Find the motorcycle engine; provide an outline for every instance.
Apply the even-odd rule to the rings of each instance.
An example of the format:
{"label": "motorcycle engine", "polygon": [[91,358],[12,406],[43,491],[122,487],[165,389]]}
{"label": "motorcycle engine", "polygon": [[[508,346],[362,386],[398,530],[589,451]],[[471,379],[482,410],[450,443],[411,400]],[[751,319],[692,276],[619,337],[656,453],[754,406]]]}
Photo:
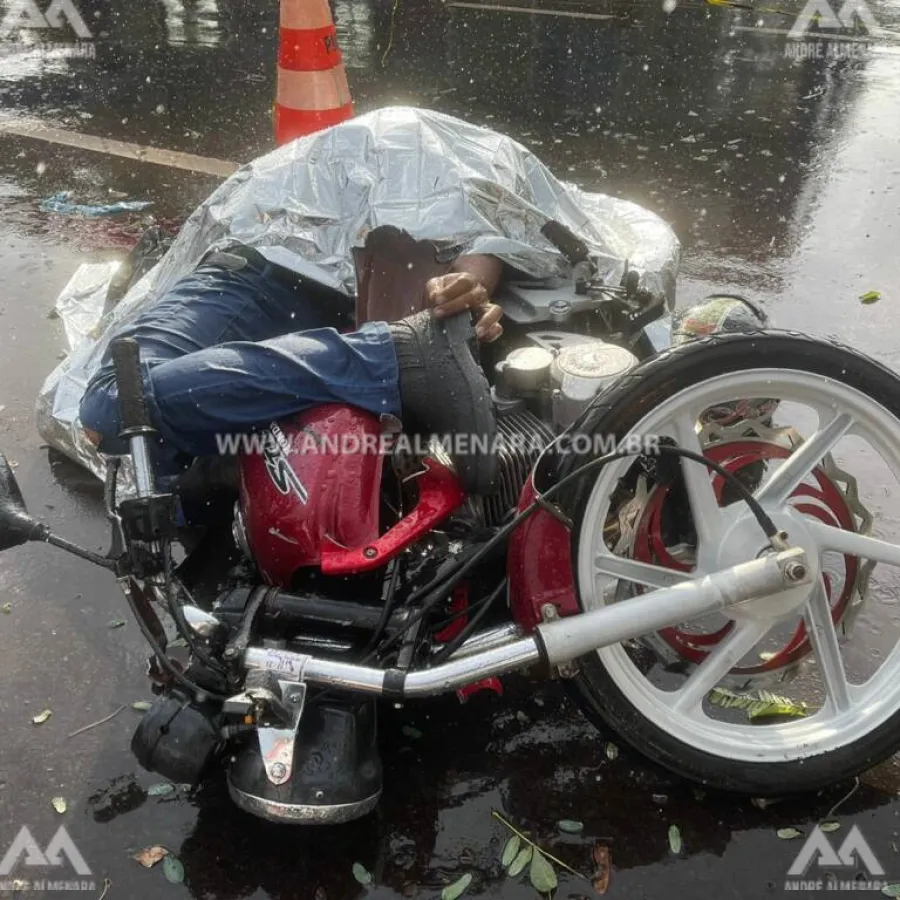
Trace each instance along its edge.
{"label": "motorcycle engine", "polygon": [[557,434],[575,422],[601,391],[629,372],[639,361],[627,350],[601,340],[564,332],[547,332],[529,333],[531,344],[514,350],[497,365],[494,395],[500,441],[500,487],[495,495],[483,499],[484,518],[487,525],[496,525],[515,508],[530,471],[543,450],[551,443]]}

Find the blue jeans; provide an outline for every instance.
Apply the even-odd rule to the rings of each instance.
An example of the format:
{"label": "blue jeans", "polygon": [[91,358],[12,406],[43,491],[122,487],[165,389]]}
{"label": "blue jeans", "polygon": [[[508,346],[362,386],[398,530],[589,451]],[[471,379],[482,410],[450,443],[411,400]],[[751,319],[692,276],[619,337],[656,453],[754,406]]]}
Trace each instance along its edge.
{"label": "blue jeans", "polygon": [[[333,325],[340,325],[336,295],[310,281],[293,288],[273,276],[271,267],[234,270],[204,263],[146,311],[118,331],[114,337],[134,337],[140,345],[146,395],[151,418],[162,439],[162,454],[157,454],[159,474],[172,474],[194,457],[214,455],[219,451],[216,434],[249,432],[317,405],[336,402],[355,406],[379,416],[400,417],[397,357],[386,323],[370,323],[354,333],[340,333]],[[120,455],[128,450],[118,436],[121,429],[112,359],[107,351],[80,404],[81,424],[103,435],[100,451]]]}

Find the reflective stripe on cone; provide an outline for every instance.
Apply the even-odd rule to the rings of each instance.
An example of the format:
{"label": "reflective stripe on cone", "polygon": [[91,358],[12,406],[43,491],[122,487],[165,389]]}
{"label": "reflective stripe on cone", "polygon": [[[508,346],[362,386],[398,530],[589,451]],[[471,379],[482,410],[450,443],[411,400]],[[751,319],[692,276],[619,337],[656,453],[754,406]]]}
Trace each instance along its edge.
{"label": "reflective stripe on cone", "polygon": [[277,95],[275,111],[275,137],[279,145],[353,117],[354,110],[328,0],[282,0]]}

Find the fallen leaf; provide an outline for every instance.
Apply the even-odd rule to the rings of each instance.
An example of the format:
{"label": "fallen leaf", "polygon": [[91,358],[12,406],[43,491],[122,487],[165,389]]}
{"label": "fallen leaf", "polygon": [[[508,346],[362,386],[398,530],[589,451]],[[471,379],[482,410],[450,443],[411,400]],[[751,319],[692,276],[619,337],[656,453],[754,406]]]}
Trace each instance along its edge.
{"label": "fallen leaf", "polygon": [[618,748],[614,743],[608,742],[605,747],[606,756],[610,761],[617,759],[619,753]]}
{"label": "fallen leaf", "polygon": [[558,827],[561,832],[569,834],[578,834],[582,832],[584,828],[584,826],[582,822],[574,820],[562,820],[558,822]]}
{"label": "fallen leaf", "polygon": [[777,716],[804,717],[809,714],[809,708],[806,703],[794,701],[789,698],[778,695],[762,690],[745,694],[738,694],[724,688],[718,687],[709,692],[708,699],[711,704],[726,709],[740,709],[746,711],[751,722],[759,718]]}
{"label": "fallen leaf", "polygon": [[841,828],[841,823],[836,821],[827,821],[820,824],[820,831],[827,833],[835,832]]}
{"label": "fallen leaf", "polygon": [[3,604],[2,609],[3,613],[7,615],[11,613],[12,608],[11,603],[7,602],[8,603]]}
{"label": "fallen leaf", "polygon": [[501,864],[504,869],[509,867],[518,854],[521,842],[518,835],[513,835],[507,842],[504,848],[501,859]]}
{"label": "fallen leaf", "polygon": [[163,872],[166,879],[171,883],[178,884],[183,883],[185,876],[185,870],[181,861],[175,856],[171,854],[167,854],[163,861]]}
{"label": "fallen leaf", "polygon": [[320,884],[316,889],[314,896],[314,900],[327,900],[327,893],[324,888]]}
{"label": "fallen leaf", "polygon": [[441,894],[441,900],[456,900],[467,890],[473,879],[473,877],[470,873],[466,873],[455,882],[445,887]]}
{"label": "fallen leaf", "polygon": [[39,725],[44,723],[52,716],[52,710],[46,709],[31,719],[35,725]]}
{"label": "fallen leaf", "polygon": [[599,894],[605,894],[609,886],[611,871],[611,860],[609,848],[604,845],[596,844],[593,849],[592,855],[596,867],[593,877],[593,886],[595,891]]}
{"label": "fallen leaf", "polygon": [[137,701],[131,704],[132,709],[141,712],[147,711],[151,708],[152,704],[147,701]]}
{"label": "fallen leaf", "polygon": [[60,814],[64,814],[67,809],[67,805],[66,800],[62,797],[55,797],[51,799],[51,803],[56,812]]}
{"label": "fallen leaf", "polygon": [[172,649],[181,648],[185,648],[189,645],[183,637],[179,637],[167,643],[167,648]]}
{"label": "fallen leaf", "polygon": [[531,846],[527,846],[518,853],[507,873],[509,877],[515,877],[519,875],[529,863],[532,857],[532,850]]}
{"label": "fallen leaf", "polygon": [[891,883],[893,884],[888,884],[881,888],[881,893],[885,896],[891,898],[900,898],[900,883]]}
{"label": "fallen leaf", "polygon": [[169,854],[168,850],[162,846],[156,845],[144,849],[133,855],[133,859],[140,863],[144,867],[148,868],[152,867]]}
{"label": "fallen leaf", "polygon": [[784,840],[790,840],[802,836],[802,832],[793,827],[785,827],[777,830],[776,833],[777,837]]}
{"label": "fallen leaf", "polygon": [[170,783],[160,783],[150,786],[147,790],[147,796],[165,796],[175,792],[175,787]]}
{"label": "fallen leaf", "polygon": [[352,873],[357,882],[363,885],[368,885],[372,883],[372,876],[364,866],[358,862],[353,864],[352,869]]}
{"label": "fallen leaf", "polygon": [[556,873],[552,865],[538,849],[533,852],[529,875],[532,886],[541,894],[550,894],[558,887],[558,881]]}
{"label": "fallen leaf", "polygon": [[423,737],[423,733],[418,729],[411,726],[404,726],[400,729],[404,735],[412,739],[419,739]]}
{"label": "fallen leaf", "polygon": [[108,623],[108,628],[112,630],[113,629],[124,627],[126,623],[124,619],[111,619]]}
{"label": "fallen leaf", "polygon": [[860,295],[859,300],[864,304],[872,304],[878,301],[881,297],[881,293],[879,291],[871,290]]}
{"label": "fallen leaf", "polygon": [[683,844],[679,826],[672,824],[668,830],[668,839],[671,852],[676,855],[682,853]]}

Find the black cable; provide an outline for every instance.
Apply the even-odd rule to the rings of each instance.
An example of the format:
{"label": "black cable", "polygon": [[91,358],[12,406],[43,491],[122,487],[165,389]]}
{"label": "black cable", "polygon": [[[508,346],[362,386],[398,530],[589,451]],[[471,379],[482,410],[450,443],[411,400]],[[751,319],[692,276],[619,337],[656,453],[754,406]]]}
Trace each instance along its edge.
{"label": "black cable", "polygon": [[394,562],[381,615],[375,631],[362,652],[365,657],[376,648],[383,635],[388,623],[393,608],[397,583],[399,576],[401,561],[399,556]]}
{"label": "black cable", "polygon": [[[409,598],[410,603],[427,594],[418,612],[407,621],[402,629],[393,635],[375,651],[371,652],[361,663],[369,662],[376,654],[382,653],[402,639],[407,631],[422,620],[436,604],[446,597],[447,592],[487,554],[562,489],[590,472],[618,459],[641,455],[648,455],[639,450],[629,450],[610,453],[590,461],[569,474],[541,494],[509,523],[501,528],[489,541],[466,562],[420,589]],[[767,537],[771,539],[779,534],[777,527],[750,491],[730,472],[721,465],[700,454],[675,446],[659,444],[656,452],[677,455],[702,464],[719,474],[734,487],[749,506]],[[441,582],[440,587],[433,589],[434,582]]]}
{"label": "black cable", "polygon": [[190,680],[173,664],[157,641],[149,627],[144,621],[140,613],[129,589],[124,592],[129,607],[137,622],[142,635],[148,643],[162,666],[179,684],[191,691],[194,696],[201,695],[211,699],[223,702],[229,698],[224,695],[218,694],[200,687]]}
{"label": "black cable", "polygon": [[504,578],[498,586],[488,597],[459,634],[444,646],[430,661],[431,667],[444,662],[452,653],[456,651],[475,630],[507,586],[508,579]]}

